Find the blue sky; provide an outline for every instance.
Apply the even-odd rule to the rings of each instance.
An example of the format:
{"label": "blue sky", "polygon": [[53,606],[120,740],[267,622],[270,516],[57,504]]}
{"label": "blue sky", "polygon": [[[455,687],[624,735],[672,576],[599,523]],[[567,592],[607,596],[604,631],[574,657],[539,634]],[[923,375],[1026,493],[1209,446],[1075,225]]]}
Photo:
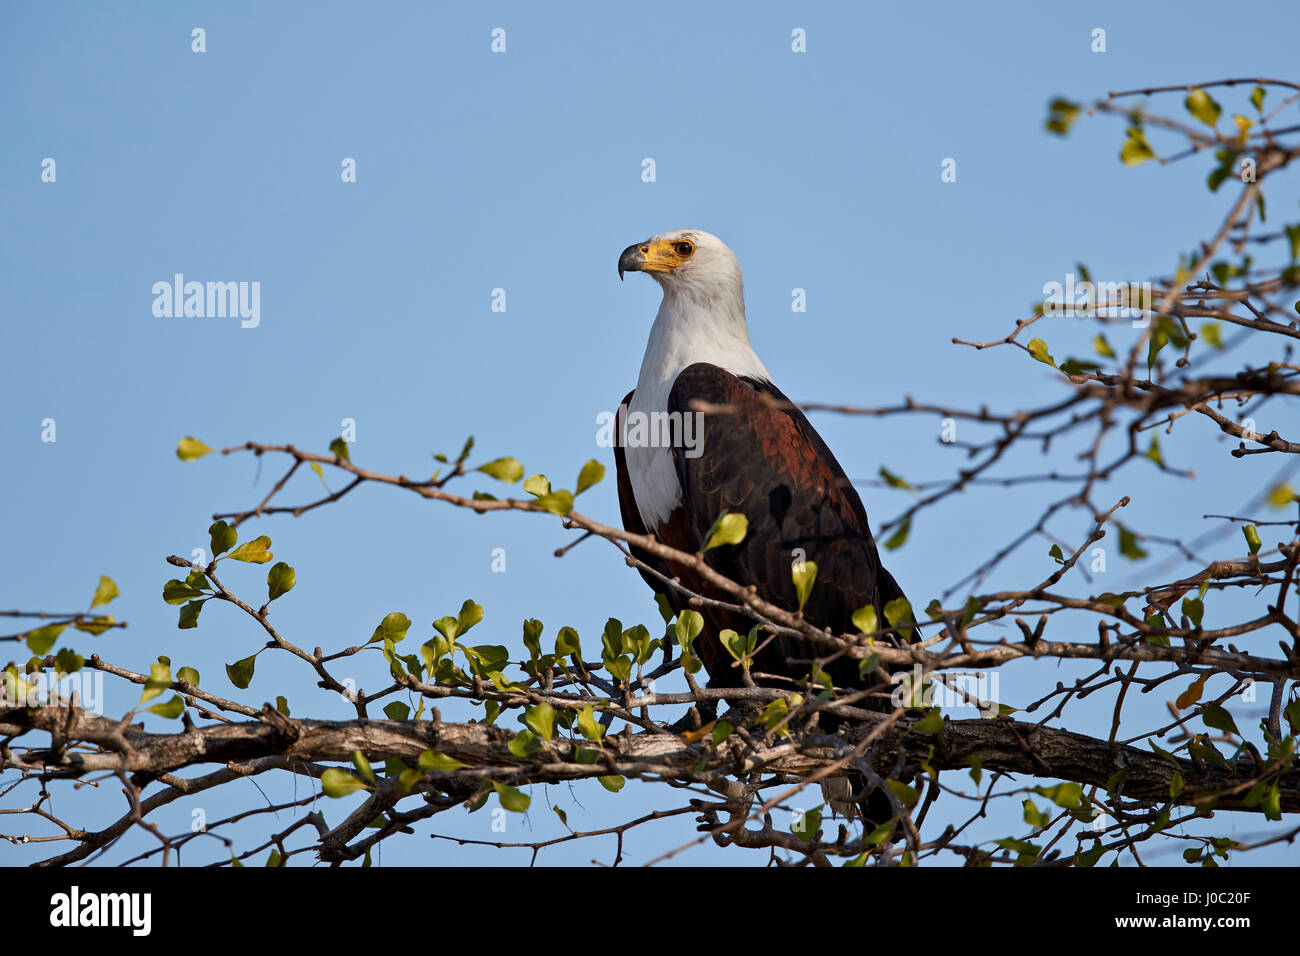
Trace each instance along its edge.
{"label": "blue sky", "polygon": [[[1064,141],[1042,132],[1046,102],[1058,93],[1084,100],[1118,89],[1294,71],[1294,4],[1264,1],[1246,18],[1197,1],[1186,5],[708,4],[651,7],[607,4],[231,4],[7,5],[0,9],[0,423],[7,546],[0,554],[0,607],[77,609],[106,573],[123,591],[111,610],[131,626],[76,646],[141,670],[159,653],[202,671],[205,686],[231,694],[222,666],[258,648],[258,634],[230,608],[209,607],[198,630],[179,631],[160,595],[169,555],[205,546],[212,513],[253,505],[279,476],[279,462],[241,457],[177,461],[176,439],[192,433],[216,448],[256,439],[324,450],[346,417],[357,422],[353,460],[382,472],[419,474],[474,434],[477,461],[509,454],[567,486],[585,459],[613,460],[595,444],[595,419],[632,388],[659,293],[643,276],[617,282],[616,257],[627,244],[680,225],[704,228],[727,240],[743,264],[753,344],[791,398],[882,406],[907,394],[939,404],[1012,408],[1062,393],[1051,373],[1009,349],[973,354],[951,338],[997,339],[1080,260],[1096,274],[1136,280],[1169,269],[1178,251],[1214,227],[1230,196],[1204,192],[1205,164],[1126,169],[1117,160],[1122,124],[1098,117]],[[520,648],[519,621],[529,616],[594,637],[608,616],[651,625],[658,618],[643,583],[606,544],[589,541],[559,561],[551,553],[569,537],[554,520],[524,515],[473,516],[384,489],[368,488],[303,518],[271,517],[255,527],[297,571],[298,587],[275,607],[278,625],[307,648],[364,642],[385,612],[404,610],[421,642],[469,596],[487,609],[479,639]],[[888,565],[920,606],[1022,527],[1037,491],[968,496],[922,517]],[[1166,458],[1198,470],[1195,482],[1143,475],[1112,490],[1134,495],[1143,531],[1172,535],[1266,480],[1277,464],[1228,460],[1207,422],[1193,422],[1166,439]],[[820,417],[813,420],[853,478],[873,478],[882,464],[915,480],[952,474],[954,454],[937,443],[938,420]],[[550,803],[587,828],[680,802],[667,788],[630,786],[618,799],[587,786],[535,792],[529,820],[510,819],[510,840],[560,834]],[[151,287],[179,272],[194,280],[260,282],[261,324],[245,330],[234,318],[156,318]],[[290,660],[264,654],[245,702],[287,694],[296,714],[345,717],[349,711]],[[384,847],[384,863],[521,863],[528,857],[428,840],[428,828]],[[1022,664],[1002,674],[1004,696],[1028,698],[1064,676]],[[633,860],[692,837],[687,825],[664,824],[628,841]],[[486,814],[449,813],[432,830],[490,840]],[[863,487],[876,527],[905,508],[907,493]],[[618,523],[612,476],[579,502],[593,518]],[[580,863],[612,854],[608,841],[558,847],[541,861]],[[1002,585],[1043,576],[1044,545],[1008,564]],[[251,783],[209,799],[210,819],[261,797]],[[108,810],[65,792],[55,802],[106,823]],[[190,810],[176,806],[158,819],[168,832],[188,830]],[[232,587],[260,591],[260,569],[227,571]],[[110,683],[109,712],[126,711],[135,695]],[[703,847],[685,862],[747,862]],[[1050,340],[1083,349],[1083,332],[1062,326]],[[382,680],[377,656],[358,667],[363,687]],[[306,501],[319,487],[308,474],[289,497]],[[1107,52],[1090,52],[1092,28],[1107,30]],[[1221,819],[1220,831],[1254,832],[1258,824]],[[790,311],[792,288],[806,289],[807,312]],[[956,159],[957,182],[940,182],[940,162]],[[343,158],[356,159],[357,182],[340,182]],[[505,548],[507,573],[491,572],[492,549]],[[807,53],[791,52],[792,29],[806,30]],[[193,28],[206,30],[206,53],[191,52]],[[491,30],[506,30],[506,52],[491,52]],[[34,859],[0,843],[0,862]],[[41,182],[44,158],[56,160],[57,181]],[[506,312],[490,310],[495,288],[506,289]],[[501,490],[483,476],[460,489]],[[643,159],[655,160],[655,182],[642,181]],[[1025,830],[1014,813],[999,836]],[[1295,193],[1272,200],[1294,214]],[[49,417],[58,440],[40,440]]]}

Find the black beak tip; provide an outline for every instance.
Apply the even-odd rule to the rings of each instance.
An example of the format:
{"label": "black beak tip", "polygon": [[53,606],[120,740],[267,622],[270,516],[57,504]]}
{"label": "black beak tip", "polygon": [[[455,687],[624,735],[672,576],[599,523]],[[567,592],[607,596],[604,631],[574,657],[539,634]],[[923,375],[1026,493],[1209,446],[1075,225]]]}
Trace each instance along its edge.
{"label": "black beak tip", "polygon": [[640,243],[625,248],[619,257],[618,266],[620,281],[623,280],[626,271],[639,271],[644,261]]}

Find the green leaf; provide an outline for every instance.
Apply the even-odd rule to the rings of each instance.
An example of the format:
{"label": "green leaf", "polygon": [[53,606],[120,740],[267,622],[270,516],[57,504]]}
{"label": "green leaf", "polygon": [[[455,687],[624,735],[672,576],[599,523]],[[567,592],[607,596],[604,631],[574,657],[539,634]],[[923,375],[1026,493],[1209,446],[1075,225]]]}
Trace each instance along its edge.
{"label": "green leaf", "polygon": [[1296,501],[1300,501],[1300,497],[1288,482],[1284,482],[1270,490],[1268,497],[1268,503],[1272,506],[1278,508],[1282,508],[1287,506]]}
{"label": "green leaf", "polygon": [[597,777],[598,782],[608,791],[616,793],[622,790],[626,781],[624,777],[617,775],[606,775]]}
{"label": "green leaf", "polygon": [[323,772],[321,778],[322,790],[325,796],[333,798],[341,798],[366,788],[365,784],[355,776],[339,768],[329,768]]}
{"label": "green leaf", "polygon": [[268,536],[263,535],[239,546],[228,555],[229,559],[250,563],[269,563],[273,558],[273,554],[268,550],[272,543]]}
{"label": "green leaf", "polygon": [[181,609],[178,616],[178,629],[190,629],[198,627],[198,619],[201,611],[206,599],[202,600],[193,600],[184,605]]}
{"label": "green leaf", "polygon": [[532,707],[526,709],[524,717],[526,724],[540,737],[548,741],[554,737],[555,713],[553,706],[548,702],[542,701]]}
{"label": "green leaf", "polygon": [[1099,334],[1093,338],[1093,344],[1097,353],[1104,357],[1111,358],[1116,358],[1116,354],[1108,342],[1103,334]]}
{"label": "green leaf", "polygon": [[1206,672],[1190,684],[1186,690],[1175,699],[1175,706],[1181,710],[1192,706],[1201,699],[1209,672]]}
{"label": "green leaf", "polygon": [[858,671],[860,678],[865,679],[867,675],[872,673],[880,666],[880,654],[874,653],[858,662]]}
{"label": "green leaf", "polygon": [[1207,186],[1211,192],[1216,192],[1223,183],[1234,174],[1234,165],[1238,155],[1235,151],[1227,149],[1220,149],[1215,151],[1215,156],[1219,161],[1219,165],[1211,171],[1207,177]]}
{"label": "green leaf", "polygon": [[1250,95],[1250,101],[1257,111],[1262,113],[1262,108],[1266,93],[1266,90],[1260,86],[1255,86]]}
{"label": "green leaf", "polygon": [[1205,710],[1202,719],[1206,726],[1239,736],[1241,735],[1231,715],[1222,706],[1212,705]]}
{"label": "green leaf", "polygon": [[329,451],[340,459],[350,462],[350,456],[347,442],[340,437],[336,437],[329,443]]}
{"label": "green leaf", "polygon": [[617,657],[624,649],[624,631],[621,621],[615,618],[609,618],[602,633],[602,644],[603,648],[602,657],[607,660]]}
{"label": "green leaf", "polygon": [[1023,816],[1025,823],[1034,828],[1039,828],[1047,826],[1051,821],[1051,817],[1047,814],[1038,809],[1031,799],[1027,798],[1023,802]]}
{"label": "green leaf", "polygon": [[1071,358],[1060,365],[1060,371],[1069,376],[1075,376],[1082,375],[1101,369],[1098,364],[1090,361]]}
{"label": "green leaf", "polygon": [[916,490],[905,479],[891,472],[882,466],[879,471],[881,478],[891,487],[901,488],[911,491]]}
{"label": "green leaf", "polygon": [[1162,467],[1164,466],[1164,461],[1157,436],[1153,434],[1150,445],[1143,457],[1146,457]]}
{"label": "green leaf", "polygon": [[911,515],[908,515],[900,524],[893,534],[884,543],[885,548],[889,550],[896,550],[902,546],[906,541],[910,532]]}
{"label": "green leaf", "polygon": [[811,842],[815,840],[821,828],[822,815],[821,811],[823,804],[819,806],[800,814],[798,822],[791,826],[791,833],[805,842]]}
{"label": "green leaf", "polygon": [[102,615],[72,622],[72,626],[76,629],[83,632],[98,636],[113,627],[115,622],[114,616]]}
{"label": "green leaf", "polygon": [[901,597],[890,601],[885,605],[884,610],[886,619],[891,626],[897,626],[903,639],[910,642],[913,634],[913,629],[908,627],[901,627],[901,625],[914,623],[914,617],[910,603],[906,598]]}
{"label": "green leaf", "polygon": [[1200,629],[1204,610],[1204,605],[1202,600],[1195,598],[1187,598],[1182,601],[1182,611],[1193,624],[1195,628]]}
{"label": "green leaf", "polygon": [[1120,550],[1122,555],[1131,560],[1140,560],[1147,557],[1147,552],[1138,545],[1136,534],[1125,526],[1119,524],[1120,538]]}
{"label": "green leaf", "polygon": [[724,719],[720,719],[714,726],[711,736],[712,743],[716,747],[729,738],[735,729],[733,725]]}
{"label": "green leaf", "polygon": [[1049,557],[1052,557],[1059,564],[1064,564],[1064,556],[1059,544],[1053,544],[1052,548],[1049,551]]}
{"label": "green leaf", "polygon": [[643,625],[636,625],[627,631],[625,638],[625,645],[632,654],[633,658],[638,665],[644,665],[661,645],[660,641],[651,639],[648,629]]}
{"label": "green leaf", "polygon": [[180,717],[186,708],[183,699],[178,695],[174,694],[169,701],[159,703],[147,708],[148,711],[167,719],[175,719]]}
{"label": "green leaf", "polygon": [[685,609],[678,615],[674,625],[675,635],[679,644],[686,652],[690,653],[694,641],[703,630],[704,623],[702,615],[697,611],[690,609]]}
{"label": "green leaf", "polygon": [[551,490],[550,481],[543,475],[539,474],[535,474],[524,480],[523,487],[524,491],[537,497],[539,497],[549,494]]}
{"label": "green leaf", "polygon": [[166,582],[162,595],[165,602],[170,605],[179,605],[195,599],[202,596],[204,592],[194,587],[187,581],[173,579]]}
{"label": "green leaf", "polygon": [[276,711],[286,717],[291,716],[291,710],[287,698],[282,695],[277,695],[276,700]]}
{"label": "green leaf", "polygon": [[39,656],[45,656],[53,646],[62,632],[67,627],[66,623],[46,625],[28,632],[26,636],[25,642],[32,654]]}
{"label": "green leaf", "polygon": [[913,725],[912,730],[918,732],[932,734],[937,734],[942,732],[944,723],[941,711],[938,707],[934,707],[927,712],[926,716]]}
{"label": "green leaf", "polygon": [[1045,797],[1064,809],[1071,810],[1078,810],[1082,805],[1083,799],[1082,784],[1067,781],[1050,787],[1038,786],[1034,787],[1032,792]]}
{"label": "green leaf", "polygon": [[457,638],[462,637],[471,629],[483,620],[484,616],[483,608],[471,599],[467,599],[463,603],[457,617]]}
{"label": "green leaf", "polygon": [[1242,530],[1252,555],[1257,554],[1262,545],[1257,529],[1254,525],[1246,524]]}
{"label": "green leaf", "polygon": [[249,685],[254,674],[256,654],[233,663],[226,665],[226,672],[232,684],[241,689],[246,689]]}
{"label": "green leaf", "polygon": [[632,662],[630,657],[626,655],[619,655],[618,657],[606,661],[606,666],[610,673],[621,682],[626,682],[630,680],[631,674]]}
{"label": "green leaf", "polygon": [[1055,361],[1049,352],[1047,344],[1041,338],[1032,338],[1027,347],[1029,354],[1036,360],[1055,367]]}
{"label": "green leaf", "polygon": [[1062,136],[1066,135],[1080,113],[1081,109],[1079,105],[1063,98],[1053,98],[1049,105],[1049,116],[1045,124],[1047,131]]}
{"label": "green leaf", "polygon": [[1260,801],[1260,806],[1267,820],[1277,821],[1282,819],[1280,804],[1280,793],[1278,783],[1274,782]]}
{"label": "green leaf", "polygon": [[1155,157],[1154,153],[1147,141],[1143,130],[1138,127],[1129,127],[1126,132],[1126,139],[1120,153],[1121,161],[1128,166],[1138,165]]}
{"label": "green leaf", "polygon": [[1217,122],[1221,114],[1221,107],[1208,93],[1200,89],[1195,89],[1185,98],[1185,105],[1188,111],[1192,116],[1213,129],[1217,127]]}
{"label": "green leaf", "polygon": [[580,640],[579,635],[573,627],[564,626],[558,631],[555,644],[555,656],[563,658],[581,654]]}
{"label": "green leaf", "polygon": [[869,604],[860,608],[852,614],[851,619],[854,626],[863,634],[870,634],[879,630],[878,615],[875,607]]}
{"label": "green leaf", "polygon": [[589,488],[598,483],[604,478],[606,469],[604,465],[593,459],[587,461],[583,466],[577,479],[575,495],[579,495]]}
{"label": "green leaf", "polygon": [[502,457],[480,466],[476,470],[506,483],[514,483],[520,480],[524,474],[524,469],[522,465],[515,457]]}
{"label": "green leaf", "polygon": [[1106,848],[1099,840],[1090,850],[1078,852],[1074,858],[1076,866],[1087,868],[1093,867],[1104,853]]}
{"label": "green leaf", "polygon": [[531,661],[535,661],[542,657],[540,639],[544,626],[541,621],[529,618],[524,621],[522,627],[522,639],[528,651]]}
{"label": "green leaf", "polygon": [[453,757],[431,750],[424,750],[418,760],[418,767],[420,771],[425,772],[435,771],[440,772],[450,772],[467,766]]}
{"label": "green leaf", "polygon": [[790,737],[788,727],[782,726],[789,716],[792,706],[797,708],[803,701],[802,695],[793,694],[786,698],[781,698],[771,701],[764,709],[760,717],[760,722],[770,730],[777,730],[781,736]]}
{"label": "green leaf", "polygon": [[577,713],[577,724],[580,732],[586,739],[598,741],[602,739],[604,728],[596,718],[592,705],[588,703]]}
{"label": "green leaf", "polygon": [[391,720],[398,721],[403,721],[408,719],[410,711],[409,705],[400,701],[393,701],[386,705],[383,709],[384,714]]}
{"label": "green leaf", "polygon": [[569,514],[573,510],[574,501],[572,492],[560,489],[541,496],[535,499],[532,504],[545,511],[562,516]]}
{"label": "green leaf", "polygon": [[188,435],[179,441],[176,452],[178,458],[183,461],[195,460],[211,452],[211,448],[201,441]]}
{"label": "green leaf", "polygon": [[510,785],[492,781],[492,787],[496,792],[502,806],[509,811],[522,813],[526,812],[531,802],[530,797]]}
{"label": "green leaf", "polygon": [[757,645],[757,635],[761,625],[755,625],[747,634],[742,636],[732,629],[724,629],[719,635],[719,641],[733,658],[741,662],[745,667],[749,667],[752,662],[748,657],[755,649]]}
{"label": "green leaf", "polygon": [[655,595],[655,601],[665,625],[671,624],[674,618],[676,613],[665,595],[657,592]]}
{"label": "green leaf", "polygon": [[160,660],[151,665],[150,676],[146,682],[137,706],[157,696],[170,687],[172,681],[170,665]]}
{"label": "green leaf", "polygon": [[1184,778],[1182,777],[1181,773],[1175,772],[1172,777],[1169,792],[1171,801],[1176,800],[1184,788],[1185,784]]}
{"label": "green leaf", "polygon": [[120,595],[118,587],[111,578],[101,575],[97,588],[90,605],[91,610],[97,606],[107,604]]}
{"label": "green leaf", "polygon": [[64,648],[57,651],[55,664],[57,673],[70,674],[79,671],[84,665],[85,659],[70,648]]}
{"label": "green leaf", "polygon": [[385,616],[375,629],[367,644],[385,640],[390,640],[397,643],[404,639],[407,635],[411,622],[407,616],[400,612],[391,612]]}
{"label": "green leaf", "polygon": [[275,600],[292,589],[296,583],[296,574],[293,568],[286,563],[282,561],[275,564],[269,571],[267,580],[268,588],[268,602]]}
{"label": "green leaf", "polygon": [[915,806],[919,799],[919,791],[908,785],[894,779],[887,779],[885,783],[890,792],[909,810]]}
{"label": "green leaf", "polygon": [[746,537],[748,530],[748,519],[743,513],[723,513],[714,523],[706,536],[705,552],[721,545],[733,545],[741,543]]}
{"label": "green leaf", "polygon": [[891,819],[881,824],[869,833],[866,838],[866,842],[871,845],[881,845],[888,839],[894,830],[895,822],[894,818]]}
{"label": "green leaf", "polygon": [[360,750],[354,750],[350,755],[352,763],[365,781],[372,784],[375,784],[375,777],[369,761]]}
{"label": "green leaf", "polygon": [[211,550],[213,559],[234,547],[238,539],[238,532],[224,521],[220,520],[212,524],[209,529]]}
{"label": "green leaf", "polygon": [[1224,347],[1221,336],[1221,327],[1218,323],[1212,322],[1207,322],[1200,327],[1199,336],[1206,344],[1217,350],[1222,350]]}
{"label": "green leaf", "polygon": [[523,729],[507,742],[507,749],[515,756],[522,758],[527,757],[542,750],[536,734],[529,730]]}
{"label": "green leaf", "polygon": [[799,610],[802,611],[811,593],[816,577],[818,568],[815,562],[806,560],[795,563],[792,568],[792,579],[795,587]]}

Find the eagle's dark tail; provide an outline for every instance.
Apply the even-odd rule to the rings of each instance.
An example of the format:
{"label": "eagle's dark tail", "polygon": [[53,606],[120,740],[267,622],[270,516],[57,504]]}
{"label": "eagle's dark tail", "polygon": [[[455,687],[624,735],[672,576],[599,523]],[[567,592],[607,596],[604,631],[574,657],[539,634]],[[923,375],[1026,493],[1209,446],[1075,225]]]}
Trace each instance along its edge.
{"label": "eagle's dark tail", "polygon": [[878,788],[867,791],[867,782],[861,775],[854,773],[845,777],[828,779],[822,782],[822,793],[831,809],[839,815],[849,819],[857,816],[863,827],[863,836],[871,833],[894,817],[893,807],[886,793]]}
{"label": "eagle's dark tail", "polygon": [[[863,819],[863,833],[869,834],[892,818],[894,813],[890,800],[885,792],[877,788],[867,793],[857,804]],[[855,775],[850,778],[856,794],[860,792],[867,786],[865,778]]]}

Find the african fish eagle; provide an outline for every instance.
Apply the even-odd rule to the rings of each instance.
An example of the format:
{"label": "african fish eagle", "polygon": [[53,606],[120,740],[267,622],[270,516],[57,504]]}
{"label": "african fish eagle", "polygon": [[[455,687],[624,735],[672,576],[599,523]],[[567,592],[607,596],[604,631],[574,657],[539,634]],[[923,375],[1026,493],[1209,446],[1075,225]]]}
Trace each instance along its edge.
{"label": "african fish eagle", "polygon": [[[856,633],[850,617],[866,605],[874,606],[880,626],[886,627],[885,605],[904,594],[881,562],[861,499],[824,441],[805,417],[774,384],[748,338],[741,269],[733,252],[717,237],[696,229],[679,229],[628,246],[618,259],[619,276],[632,270],[649,274],[663,288],[662,302],[650,332],[636,387],[621,403],[616,429],[615,454],[621,515],[625,528],[691,554],[702,551],[714,522],[725,513],[744,513],[749,525],[743,541],[707,550],[706,563],[767,601],[792,611],[799,607],[791,567],[800,559],[816,563],[816,578],[802,611],[805,621],[836,634]],[[751,669],[754,682],[792,689],[810,673],[813,659],[828,657],[828,648],[783,634],[765,645],[762,631]],[[717,639],[724,628],[746,634],[755,622],[747,615],[706,603],[696,607],[706,623],[694,646],[715,688],[742,685],[742,671]],[[633,553],[649,566],[702,596],[736,604],[734,597],[711,587],[687,566],[672,566],[636,547]],[[864,687],[857,661],[842,655],[823,667],[838,688]],[[689,606],[687,597],[642,570],[643,577],[679,612]],[[677,426],[673,442],[644,439],[663,437],[663,430],[633,428],[637,421],[654,420]],[[696,400],[729,409],[702,414],[691,404]],[[889,807],[872,793],[875,823]],[[696,433],[683,421],[695,414]]]}

